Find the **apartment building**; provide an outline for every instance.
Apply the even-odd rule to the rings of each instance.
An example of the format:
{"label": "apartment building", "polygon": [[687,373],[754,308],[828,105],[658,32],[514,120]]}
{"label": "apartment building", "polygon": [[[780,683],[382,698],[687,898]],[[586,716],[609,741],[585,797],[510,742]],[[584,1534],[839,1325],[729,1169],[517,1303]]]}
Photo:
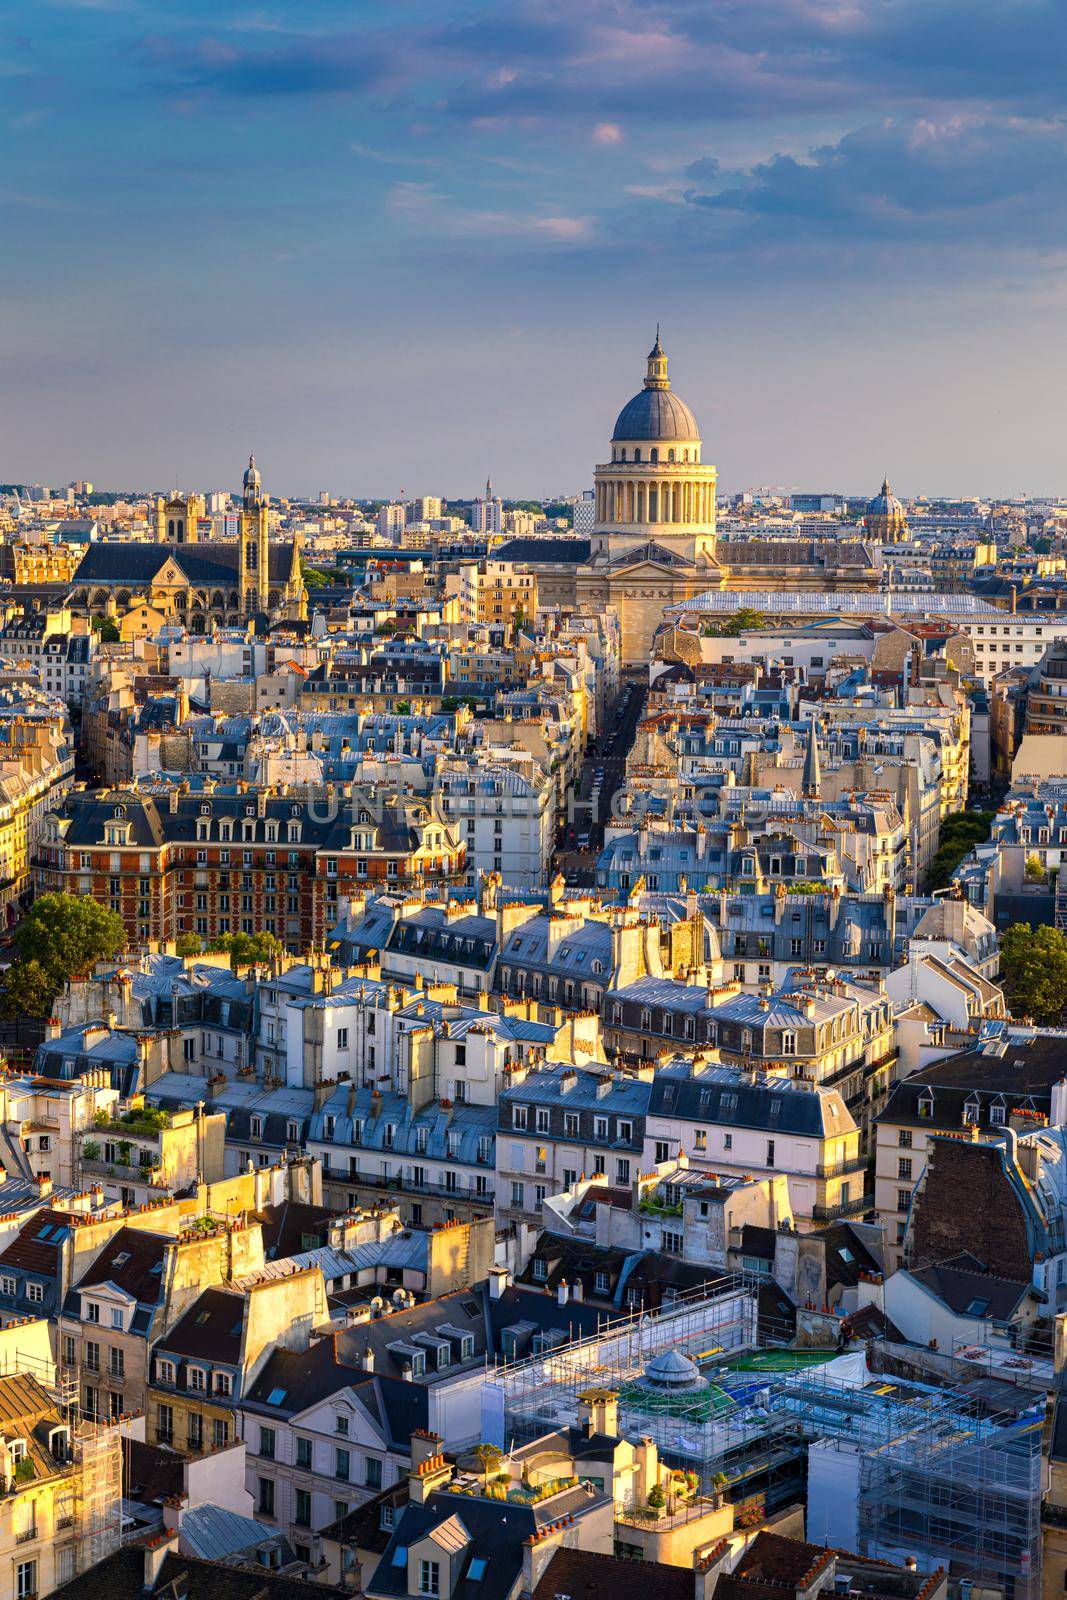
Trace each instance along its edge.
{"label": "apartment building", "polygon": [[59,891],[96,897],[123,917],[132,945],[194,933],[208,940],[222,933],[271,931],[288,947],[304,950],[334,926],[342,899],[370,885],[405,887],[456,880],[465,870],[466,847],[431,803],[339,796],[319,802],[262,791],[194,794],[172,787],[163,795],[139,790],[75,793],[46,819],[37,858],[37,892]]}
{"label": "apartment building", "polygon": [[496,1145],[497,1216],[505,1222],[539,1219],[545,1201],[574,1185],[583,1175],[604,1173],[613,1184],[628,1185],[638,1171],[645,1140],[645,1121],[652,1085],[639,1079],[560,1066],[533,1071],[500,1095]]}
{"label": "apartment building", "polygon": [[650,1084],[644,1130],[641,1169],[686,1158],[691,1171],[731,1177],[780,1174],[788,1180],[789,1200],[797,1227],[804,1231],[841,1217],[863,1216],[874,1205],[865,1180],[867,1164],[860,1130],[838,1090],[795,1079],[767,1075],[698,1058],[680,1058],[661,1066]]}

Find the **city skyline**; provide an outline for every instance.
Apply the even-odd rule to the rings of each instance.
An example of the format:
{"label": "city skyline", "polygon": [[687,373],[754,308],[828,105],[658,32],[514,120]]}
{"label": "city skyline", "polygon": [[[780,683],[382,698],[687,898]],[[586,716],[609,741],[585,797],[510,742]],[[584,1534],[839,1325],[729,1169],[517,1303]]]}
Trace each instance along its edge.
{"label": "city skyline", "polygon": [[196,2],[175,13],[147,0],[79,0],[35,8],[8,57],[8,235],[3,479],[51,482],[87,474],[103,485],[228,483],[253,446],[276,494],[475,494],[487,471],[510,498],[587,488],[660,319],[677,386],[697,413],[724,492],[763,482],[871,493],[886,471],[901,494],[1056,493],[1060,482],[1063,201],[1067,143],[1057,73],[1067,22],[1051,5],[878,5],[632,3],[467,5],[442,14],[426,5],[346,7],[280,4],[218,15]]}

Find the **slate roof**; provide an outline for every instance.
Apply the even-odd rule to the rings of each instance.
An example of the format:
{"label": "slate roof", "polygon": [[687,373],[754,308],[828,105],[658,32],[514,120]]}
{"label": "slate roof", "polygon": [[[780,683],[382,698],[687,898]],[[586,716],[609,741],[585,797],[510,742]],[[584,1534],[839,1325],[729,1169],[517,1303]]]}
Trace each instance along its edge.
{"label": "slate roof", "polygon": [[[192,544],[145,544],[103,541],[89,546],[72,579],[72,587],[86,583],[132,585],[151,582],[168,560],[173,559],[191,584],[233,587],[238,579],[239,543],[234,541],[205,541]],[[269,545],[269,582],[284,583],[289,579],[293,558],[293,544],[272,541]]]}
{"label": "slate roof", "polygon": [[[153,1593],[162,1594],[173,1584],[183,1600],[309,1600],[309,1590],[315,1600],[352,1600],[349,1590],[278,1575],[263,1567],[243,1569],[182,1555],[169,1554],[164,1558]],[[67,1600],[132,1600],[144,1592],[145,1555],[141,1547],[129,1544],[51,1593]]]}
{"label": "slate roof", "polygon": [[[752,1082],[737,1068],[715,1066],[690,1074],[687,1063],[667,1065],[657,1072],[650,1086],[648,1116],[669,1115],[697,1121],[817,1138],[853,1131],[855,1124],[836,1091],[819,1093],[794,1085],[791,1079],[774,1079]],[[831,1117],[830,1102],[838,1108],[837,1118]]]}
{"label": "slate roof", "polygon": [[[338,1342],[325,1338],[301,1353],[278,1348],[270,1357],[244,1402],[246,1408],[268,1417],[293,1418],[323,1400],[349,1389],[380,1429],[393,1450],[408,1453],[412,1431],[428,1428],[429,1396],[426,1385],[377,1372],[369,1373],[351,1361],[338,1358]],[[271,1404],[271,1395],[282,1396]]]}
{"label": "slate roof", "polygon": [[585,565],[590,557],[591,543],[589,539],[571,538],[527,537],[509,540],[494,552],[494,560],[520,564],[555,564],[559,563]]}
{"label": "slate roof", "polygon": [[154,1347],[156,1353],[170,1357],[204,1359],[235,1365],[239,1362],[246,1297],[234,1291],[218,1288],[210,1288],[203,1291],[186,1313]]}
{"label": "slate roof", "polygon": [[80,1292],[95,1285],[110,1283],[130,1294],[142,1307],[155,1307],[159,1299],[163,1278],[162,1269],[168,1245],[173,1241],[168,1237],[123,1226],[112,1238],[84,1273],[67,1299],[64,1309],[75,1315],[80,1314]]}
{"label": "slate roof", "polygon": [[[616,1595],[627,1593],[636,1580],[632,1562],[614,1556],[575,1549],[561,1548],[554,1555],[533,1591],[532,1600],[555,1600],[556,1595],[565,1594],[572,1600],[613,1600]],[[693,1575],[688,1569],[644,1560],[640,1565],[638,1579],[642,1600],[693,1600]]]}
{"label": "slate roof", "polygon": [[[966,1253],[945,1262],[920,1268],[906,1269],[908,1276],[945,1304],[954,1314],[998,1321],[1008,1321],[1032,1289],[1032,1284],[985,1273],[980,1261]],[[973,1305],[982,1308],[970,1310]]]}
{"label": "slate roof", "polygon": [[[462,1551],[458,1576],[452,1587],[450,1600],[507,1600],[522,1574],[523,1546],[544,1523],[604,1503],[604,1495],[593,1496],[580,1487],[569,1496],[555,1496],[535,1507],[442,1492],[430,1495],[423,1506],[408,1504],[367,1587],[372,1593],[399,1597],[407,1595],[406,1563],[394,1564],[394,1552],[440,1530],[453,1550],[464,1534],[468,1541]],[[478,1580],[468,1577],[472,1558],[492,1556]]]}

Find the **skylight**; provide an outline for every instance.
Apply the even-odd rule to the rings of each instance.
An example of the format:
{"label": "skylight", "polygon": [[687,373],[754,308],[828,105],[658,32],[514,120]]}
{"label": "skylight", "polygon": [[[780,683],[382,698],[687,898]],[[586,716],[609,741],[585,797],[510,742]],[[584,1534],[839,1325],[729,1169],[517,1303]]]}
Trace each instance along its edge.
{"label": "skylight", "polygon": [[977,1317],[983,1316],[988,1312],[990,1303],[988,1299],[980,1298],[971,1298],[965,1310],[965,1315]]}
{"label": "skylight", "polygon": [[487,1559],[475,1557],[471,1562],[468,1572],[468,1579],[473,1582],[479,1582],[484,1576],[487,1565]]}
{"label": "skylight", "polygon": [[285,1400],[287,1392],[285,1388],[275,1387],[270,1393],[267,1398],[267,1404],[274,1406],[278,1406]]}

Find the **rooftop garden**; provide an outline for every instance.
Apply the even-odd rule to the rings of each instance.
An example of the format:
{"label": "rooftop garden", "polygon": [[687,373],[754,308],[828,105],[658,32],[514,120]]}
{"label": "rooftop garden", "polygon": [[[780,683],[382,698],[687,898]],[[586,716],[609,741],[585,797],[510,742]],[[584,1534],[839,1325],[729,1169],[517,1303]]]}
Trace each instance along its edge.
{"label": "rooftop garden", "polygon": [[171,1126],[170,1114],[160,1109],[142,1107],[111,1115],[103,1110],[94,1116],[94,1127],[102,1131],[146,1137],[154,1137],[158,1132]]}

